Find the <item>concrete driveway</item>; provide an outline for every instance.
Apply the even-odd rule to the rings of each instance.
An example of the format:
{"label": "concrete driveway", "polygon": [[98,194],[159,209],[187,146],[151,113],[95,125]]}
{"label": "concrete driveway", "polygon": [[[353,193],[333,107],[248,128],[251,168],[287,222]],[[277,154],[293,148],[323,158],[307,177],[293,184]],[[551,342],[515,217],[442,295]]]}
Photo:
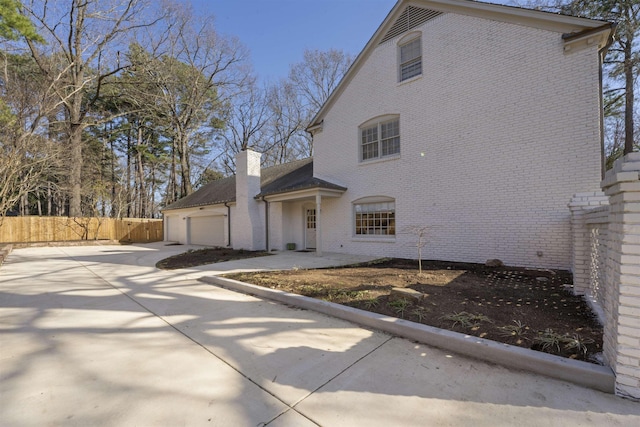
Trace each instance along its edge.
{"label": "concrete driveway", "polygon": [[[194,279],[227,268],[250,269],[247,265],[230,264],[168,272],[153,268],[156,261],[188,247],[156,245],[35,248],[14,250],[0,270],[0,426],[200,426],[429,426],[452,425],[497,426],[640,425],[640,404],[579,386],[465,358],[306,310],[297,309],[198,282]],[[255,263],[303,263],[307,254],[286,254],[295,260],[256,259]],[[309,259],[310,263],[342,261],[338,259],[324,261]]]}

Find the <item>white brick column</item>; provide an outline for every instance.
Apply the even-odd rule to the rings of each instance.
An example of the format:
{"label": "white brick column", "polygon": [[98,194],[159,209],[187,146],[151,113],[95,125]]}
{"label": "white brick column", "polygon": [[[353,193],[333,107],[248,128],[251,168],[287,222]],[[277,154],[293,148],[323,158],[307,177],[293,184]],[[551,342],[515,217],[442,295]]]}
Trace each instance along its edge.
{"label": "white brick column", "polygon": [[323,246],[322,239],[322,207],[321,202],[322,198],[319,192],[315,197],[316,201],[316,255],[321,257],[323,253],[322,250]]}
{"label": "white brick column", "polygon": [[236,154],[236,204],[235,215],[232,233],[232,244],[234,249],[259,250],[265,249],[264,245],[265,235],[264,211],[261,207],[261,202],[256,201],[254,197],[260,193],[261,174],[260,165],[261,154],[250,150],[246,150]]}
{"label": "white brick column", "polygon": [[609,199],[610,205],[610,215],[608,231],[609,251],[606,280],[607,294],[605,310],[604,351],[605,360],[616,373],[616,394],[633,398],[640,399],[640,178],[640,153],[632,153],[616,161],[614,168],[607,172],[602,187]]}
{"label": "white brick column", "polygon": [[268,250],[283,250],[285,247],[285,242],[283,242],[283,231],[285,226],[283,212],[283,202],[269,202],[269,222],[268,226],[269,234],[269,246]]}
{"label": "white brick column", "polygon": [[581,295],[587,294],[590,289],[591,284],[590,273],[591,252],[590,241],[590,233],[585,220],[585,214],[590,209],[608,204],[608,197],[602,192],[587,192],[574,194],[568,206],[571,212],[572,261],[572,266],[574,293]]}

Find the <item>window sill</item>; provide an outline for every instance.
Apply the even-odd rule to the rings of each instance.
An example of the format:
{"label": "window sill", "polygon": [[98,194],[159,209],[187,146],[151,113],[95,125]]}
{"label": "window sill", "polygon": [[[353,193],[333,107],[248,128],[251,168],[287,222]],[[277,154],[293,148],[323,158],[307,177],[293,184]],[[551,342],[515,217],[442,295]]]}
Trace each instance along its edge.
{"label": "window sill", "polygon": [[359,166],[362,166],[372,164],[381,163],[383,162],[396,160],[400,159],[401,155],[399,154],[395,154],[397,155],[392,155],[379,158],[365,160],[358,163]]}
{"label": "window sill", "polygon": [[399,82],[398,81],[397,86],[399,86],[413,82],[422,78],[424,76],[421,74],[416,76],[415,76]]}
{"label": "window sill", "polygon": [[352,242],[357,242],[378,243],[394,243],[397,241],[396,240],[395,236],[391,237],[384,237],[372,235],[372,237],[352,237]]}

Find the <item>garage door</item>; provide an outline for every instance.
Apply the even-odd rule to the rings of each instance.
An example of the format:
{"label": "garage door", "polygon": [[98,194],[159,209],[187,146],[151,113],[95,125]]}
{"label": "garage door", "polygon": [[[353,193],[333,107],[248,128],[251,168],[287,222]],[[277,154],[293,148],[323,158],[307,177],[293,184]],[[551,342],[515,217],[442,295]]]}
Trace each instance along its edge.
{"label": "garage door", "polygon": [[213,216],[194,217],[190,218],[190,243],[192,244],[214,246],[225,246],[224,229],[224,223],[225,217],[221,215]]}
{"label": "garage door", "polygon": [[179,242],[180,238],[180,232],[179,228],[180,222],[180,218],[177,216],[165,216],[167,235],[165,240],[173,242]]}

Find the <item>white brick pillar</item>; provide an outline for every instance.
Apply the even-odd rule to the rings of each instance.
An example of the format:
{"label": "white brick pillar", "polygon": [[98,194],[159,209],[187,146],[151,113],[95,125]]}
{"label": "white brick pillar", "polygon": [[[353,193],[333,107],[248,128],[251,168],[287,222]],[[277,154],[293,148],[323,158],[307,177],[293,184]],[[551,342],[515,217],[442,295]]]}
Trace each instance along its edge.
{"label": "white brick pillar", "polygon": [[322,256],[323,254],[322,250],[323,246],[322,239],[322,203],[321,205],[322,199],[319,193],[315,195],[316,201],[316,256]]}
{"label": "white brick pillar", "polygon": [[605,360],[616,373],[616,394],[633,398],[640,399],[640,153],[632,153],[617,161],[612,169],[608,171],[602,183],[602,187],[609,199],[610,209],[608,232],[608,241],[609,245],[606,280],[607,294],[607,302],[605,308],[604,352]]}
{"label": "white brick pillar", "polygon": [[264,218],[263,203],[254,199],[260,192],[260,182],[261,178],[260,163],[261,154],[250,150],[246,150],[238,153],[236,157],[236,206],[232,232],[232,244],[234,249],[259,250],[264,250],[264,241],[265,227]]}
{"label": "white brick pillar", "polygon": [[591,285],[590,272],[590,258],[591,254],[590,239],[590,233],[585,220],[585,213],[590,209],[608,204],[608,200],[606,196],[603,192],[586,192],[574,194],[568,206],[571,212],[572,263],[573,283],[574,287],[573,292],[579,295],[584,295],[588,293]]}

